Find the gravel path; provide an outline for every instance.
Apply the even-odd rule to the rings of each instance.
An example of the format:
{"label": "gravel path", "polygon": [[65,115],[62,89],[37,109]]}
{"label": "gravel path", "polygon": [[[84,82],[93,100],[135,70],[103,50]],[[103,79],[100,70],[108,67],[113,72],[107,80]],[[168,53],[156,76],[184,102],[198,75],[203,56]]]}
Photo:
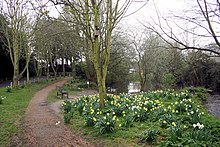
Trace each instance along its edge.
{"label": "gravel path", "polygon": [[[58,82],[51,85],[37,92],[34,96],[30,102],[26,112],[25,115],[25,124],[24,122],[25,129],[24,133],[25,139],[25,146],[52,146],[56,147],[63,146],[68,147],[66,146],[83,147],[92,147],[93,145],[84,139],[70,131],[70,129],[64,125],[63,121],[51,107],[47,102],[47,97],[50,91],[54,90],[56,87],[56,85],[62,86],[68,80],[65,80]],[[60,122],[59,124],[56,122]]]}
{"label": "gravel path", "polygon": [[214,115],[220,119],[220,95],[212,95],[208,97],[206,102],[205,105],[209,113],[213,114]]}

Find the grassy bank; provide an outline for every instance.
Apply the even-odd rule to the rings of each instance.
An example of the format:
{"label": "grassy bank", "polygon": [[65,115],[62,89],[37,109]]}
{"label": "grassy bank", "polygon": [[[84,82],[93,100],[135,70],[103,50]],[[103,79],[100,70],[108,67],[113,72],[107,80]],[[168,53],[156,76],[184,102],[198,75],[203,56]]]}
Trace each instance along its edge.
{"label": "grassy bank", "polygon": [[132,95],[123,94],[119,95],[108,95],[108,98],[105,100],[106,106],[103,110],[99,110],[99,101],[97,96],[88,96],[82,97],[73,102],[66,101],[64,105],[64,121],[67,122],[72,129],[84,136],[97,145],[114,147],[115,146],[195,146],[220,146],[220,121],[209,114],[202,104],[202,99],[204,99],[205,93],[201,92],[184,90],[185,91],[153,91],[151,92]]}
{"label": "grassy bank", "polygon": [[29,102],[35,93],[42,88],[52,82],[50,81],[40,81],[42,82],[32,84],[21,88],[15,89],[11,89],[11,92],[7,92],[8,88],[0,88],[0,96],[5,96],[6,98],[1,102],[3,102],[0,106],[0,146],[11,146],[13,141],[13,140],[10,139],[15,135],[21,131],[21,125],[24,117],[25,111],[27,107]]}

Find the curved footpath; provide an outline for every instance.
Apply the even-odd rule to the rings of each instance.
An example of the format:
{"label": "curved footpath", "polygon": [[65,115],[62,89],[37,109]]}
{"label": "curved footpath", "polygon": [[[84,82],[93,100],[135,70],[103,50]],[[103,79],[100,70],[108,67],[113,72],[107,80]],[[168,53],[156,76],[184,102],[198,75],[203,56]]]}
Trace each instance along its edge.
{"label": "curved footpath", "polygon": [[[61,86],[67,82],[67,80],[62,80],[46,87],[36,93],[30,102],[25,114],[25,120],[24,124],[25,130],[24,132],[25,142],[24,141],[25,146],[55,146],[53,147],[64,146],[85,147],[89,146],[89,147],[93,146],[91,143],[73,133],[68,127],[64,125],[63,121],[50,107],[47,102],[47,97],[50,92],[55,89],[57,85]],[[59,124],[56,122],[60,121],[60,123]]]}

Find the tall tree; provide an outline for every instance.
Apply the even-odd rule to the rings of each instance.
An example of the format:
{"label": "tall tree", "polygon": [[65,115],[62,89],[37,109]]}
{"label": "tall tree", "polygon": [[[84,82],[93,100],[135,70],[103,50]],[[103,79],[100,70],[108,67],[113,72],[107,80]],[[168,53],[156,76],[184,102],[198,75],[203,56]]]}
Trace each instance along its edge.
{"label": "tall tree", "polygon": [[106,96],[106,82],[107,68],[109,63],[110,57],[110,46],[111,42],[112,32],[116,25],[122,17],[131,3],[131,0],[127,0],[119,4],[119,0],[114,1],[110,0],[103,1],[101,0],[75,0],[77,1],[65,0],[58,1],[50,0],[55,4],[63,4],[71,8],[71,12],[75,17],[83,32],[89,42],[89,51],[91,54],[92,60],[96,73],[100,102],[100,107],[103,108],[105,104],[104,99]]}
{"label": "tall tree", "polygon": [[[30,12],[32,8],[30,7],[34,4],[30,2],[32,1],[26,0],[4,0],[3,4],[4,8],[3,11],[8,23],[8,27],[4,27],[3,29],[6,39],[5,45],[6,44],[9,51],[10,56],[14,71],[13,74],[13,86],[17,88],[19,80],[20,79],[25,71],[27,71],[27,80],[29,80],[29,72],[28,67],[30,59],[32,47],[32,41],[34,33],[34,27],[37,25],[36,20],[39,20],[37,15],[36,17],[38,19],[32,19],[31,18],[29,14],[33,16],[32,12]],[[26,63],[24,68],[20,71],[19,70],[19,61],[20,61],[22,57],[23,57]],[[1,21],[1,23],[6,23],[6,21]],[[41,15],[40,12],[39,15]],[[7,25],[2,25],[5,26]]]}
{"label": "tall tree", "polygon": [[10,26],[10,32],[8,27],[5,27],[4,30],[6,37],[7,43],[6,43],[9,50],[10,56],[13,66],[14,70],[13,75],[13,86],[17,87],[20,76],[19,67],[19,61],[21,57],[21,53],[23,45],[22,42],[24,38],[24,32],[27,15],[26,11],[24,10],[26,5],[25,4],[26,2],[19,0],[4,0],[4,4],[6,9],[4,9],[6,17]]}

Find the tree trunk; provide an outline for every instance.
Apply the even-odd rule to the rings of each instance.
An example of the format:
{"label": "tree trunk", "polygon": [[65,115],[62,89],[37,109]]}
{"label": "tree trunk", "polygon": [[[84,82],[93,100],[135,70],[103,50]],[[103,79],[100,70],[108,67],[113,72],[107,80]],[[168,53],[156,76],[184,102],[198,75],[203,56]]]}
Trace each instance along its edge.
{"label": "tree trunk", "polygon": [[27,75],[27,84],[31,83],[30,82],[29,69],[29,68],[28,66],[26,70],[27,74],[26,77]]}
{"label": "tree trunk", "polygon": [[18,55],[19,57],[19,52],[17,47],[17,43],[15,39],[13,46],[13,50],[14,54],[13,57],[14,55],[14,61],[13,66],[14,66],[13,81],[13,87],[18,87],[19,83],[19,74],[20,76],[19,71],[19,59]]}
{"label": "tree trunk", "polygon": [[48,57],[47,55],[46,64],[46,78],[48,81],[49,77],[49,64]]}
{"label": "tree trunk", "polygon": [[99,102],[101,110],[103,107],[104,109],[105,104],[104,100],[107,95],[106,90],[105,81],[105,77],[102,77],[101,75],[101,71],[97,69],[99,68],[94,68],[96,69],[97,77],[98,88],[99,96],[100,101]]}
{"label": "tree trunk", "polygon": [[13,80],[13,87],[16,87],[14,88],[18,87],[19,79],[19,65],[17,61],[14,62],[14,67]]}
{"label": "tree trunk", "polygon": [[63,54],[62,61],[62,68],[63,72],[62,74],[65,78],[65,67],[64,60],[64,56]]}
{"label": "tree trunk", "polygon": [[71,61],[72,75],[73,79],[76,78],[76,67],[75,62],[72,58]]}

